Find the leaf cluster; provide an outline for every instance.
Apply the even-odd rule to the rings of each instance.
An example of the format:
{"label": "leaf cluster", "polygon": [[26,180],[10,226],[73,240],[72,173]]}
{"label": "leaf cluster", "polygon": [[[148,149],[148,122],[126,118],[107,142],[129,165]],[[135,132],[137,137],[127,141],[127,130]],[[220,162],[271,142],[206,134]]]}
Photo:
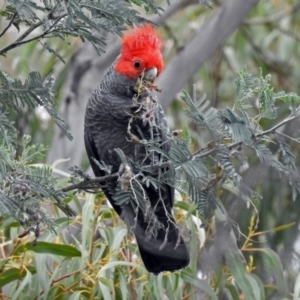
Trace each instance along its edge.
{"label": "leaf cluster", "polygon": [[[54,203],[56,205],[69,216],[73,216],[74,212],[68,205],[64,203],[65,195],[62,191],[57,188],[57,179],[52,176],[52,171],[50,167],[46,165],[36,165],[31,163],[43,157],[46,149],[42,144],[30,145],[30,136],[24,135],[20,144],[10,142],[11,137],[6,129],[4,130],[1,137],[0,150],[1,161],[0,166],[0,212],[1,216],[10,216],[19,222],[26,229],[30,231],[34,231],[37,238],[39,234],[39,227],[40,223],[44,223],[54,230],[53,221],[47,217],[46,209],[40,207],[42,202]],[[20,150],[16,158],[18,147]]]}
{"label": "leaf cluster", "polygon": [[[123,166],[128,166],[130,171],[126,176],[127,180],[122,180],[122,172],[118,174],[120,185],[113,199],[120,205],[131,202],[134,207],[138,206],[146,216],[150,211],[144,201],[147,197],[147,188],[151,187],[159,191],[167,184],[173,187],[186,196],[196,205],[198,214],[204,222],[211,218],[217,205],[218,192],[224,188],[238,195],[250,206],[262,197],[246,185],[242,175],[248,165],[248,156],[255,154],[261,163],[274,168],[279,174],[287,179],[292,188],[294,200],[299,192],[299,174],[295,164],[295,158],[287,141],[280,135],[278,128],[300,116],[297,97],[293,94],[275,93],[270,86],[270,76],[253,78],[245,69],[237,75],[237,97],[233,108],[227,107],[221,110],[210,107],[205,95],[198,100],[194,92],[193,98],[184,92],[182,98],[187,106],[187,113],[190,118],[200,130],[206,130],[210,135],[212,139],[198,151],[192,152],[192,143],[189,131],[186,126],[181,134],[171,134],[163,124],[158,124],[155,119],[151,121],[151,112],[155,111],[155,107],[150,107],[148,113],[142,113],[140,117],[148,116],[143,122],[149,122],[150,135],[146,140],[141,129],[137,129],[138,136],[132,142],[136,143],[136,153],[131,157],[126,157],[122,150],[116,149]],[[270,129],[263,130],[260,125],[260,121],[264,118],[274,117],[277,115],[275,102],[282,99],[291,104],[289,116]],[[258,100],[259,114],[254,116],[250,115],[253,102]],[[270,141],[277,143],[277,154],[272,152],[270,148]],[[145,157],[141,158],[138,153],[141,147],[145,148]],[[159,137],[163,133],[166,137],[166,141],[162,142]],[[163,146],[164,142],[168,144],[170,149],[166,151]],[[161,134],[156,134],[158,129]]]}
{"label": "leaf cluster", "polygon": [[[56,113],[55,105],[55,101],[53,97],[53,91],[52,91],[54,79],[51,75],[43,80],[38,72],[33,72],[29,73],[28,78],[22,83],[20,79],[12,78],[6,74],[0,71],[0,106],[3,114],[11,108],[21,116],[25,109],[32,111],[39,106],[43,106],[55,122],[66,135],[70,139],[72,139],[72,135],[68,131],[65,122],[61,119],[60,119]],[[7,127],[7,119],[1,117],[0,125]],[[4,138],[1,135],[4,131],[0,131],[0,140]]]}
{"label": "leaf cluster", "polygon": [[[268,288],[276,289],[277,296],[283,298],[287,293],[281,264],[277,255],[270,249],[254,249],[250,240],[261,233],[255,233],[255,223],[251,227],[242,251],[263,252],[265,265],[274,278],[276,286],[266,287],[253,272],[253,257],[245,261],[238,248],[230,230],[219,231],[218,225],[208,222],[214,214],[216,221],[226,219],[226,213],[220,201],[220,190],[226,189],[251,204],[261,197],[243,183],[243,171],[248,164],[247,157],[254,153],[263,164],[273,168],[290,183],[294,200],[300,190],[298,171],[290,142],[294,140],[281,134],[279,128],[299,117],[299,96],[293,93],[275,92],[270,84],[270,78],[261,75],[255,78],[245,70],[238,73],[237,83],[237,96],[233,107],[219,110],[211,108],[205,96],[198,100],[195,93],[191,98],[185,91],[182,97],[188,109],[187,113],[199,131],[207,131],[212,138],[200,149],[193,153],[191,134],[186,126],[181,134],[175,131],[173,135],[162,125],[150,120],[151,139],[140,138],[136,147],[146,147],[146,158],[142,160],[136,155],[130,158],[117,149],[123,167],[118,174],[111,174],[110,167],[98,162],[99,167],[107,173],[106,182],[117,177],[120,184],[114,198],[121,204],[126,202],[142,209],[147,220],[156,225],[148,229],[153,236],[160,223],[153,221],[154,214],[145,198],[145,187],[160,191],[165,183],[175,187],[181,193],[182,201],[175,203],[177,219],[185,220],[191,236],[190,247],[192,260],[189,268],[172,274],[160,275],[156,278],[146,273],[141,264],[135,245],[126,235],[126,229],[118,224],[114,212],[94,195],[84,194],[85,201],[80,221],[74,219],[82,225],[82,231],[69,242],[62,233],[58,237],[53,231],[61,232],[73,221],[67,218],[60,218],[55,221],[49,219],[41,203],[49,200],[70,216],[74,212],[64,203],[66,196],[64,189],[93,190],[98,187],[97,179],[88,177],[80,168],[73,168],[72,185],[59,190],[57,179],[53,177],[50,167],[33,163],[42,158],[46,149],[41,145],[30,145],[30,137],[24,136],[19,143],[17,137],[18,133],[8,117],[11,108],[21,114],[26,109],[32,110],[42,105],[64,133],[71,137],[64,123],[56,114],[52,91],[53,78],[49,77],[43,80],[37,72],[30,73],[24,82],[12,78],[0,71],[0,214],[10,216],[1,226],[1,230],[10,230],[15,219],[27,229],[23,236],[33,230],[36,239],[40,234],[39,223],[43,222],[52,230],[42,233],[41,241],[36,248],[30,243],[9,246],[11,257],[1,261],[0,287],[7,285],[10,289],[8,294],[15,298],[24,298],[29,288],[33,297],[42,299],[69,297],[73,299],[97,297],[102,299],[153,298],[186,299],[194,296],[215,298],[226,297],[239,300],[242,292],[246,299],[263,299]],[[32,1],[7,0],[7,6],[0,14],[8,20],[8,24],[0,34],[0,40],[10,26],[28,28],[15,41],[0,50],[0,55],[33,40],[39,40],[45,49],[53,53],[63,62],[62,57],[43,40],[48,38],[57,37],[67,41],[71,36],[90,41],[99,53],[106,44],[102,31],[118,34],[127,26],[144,20],[130,7],[131,2],[149,11],[160,12],[151,0],[133,0],[121,1],[122,11],[117,1],[68,1],[44,0],[38,3]],[[220,258],[221,265],[227,264],[204,279],[197,277],[199,223],[197,215],[213,227],[215,244],[209,249],[213,254],[213,260]],[[261,126],[263,118],[277,119],[277,106],[279,101],[290,104],[290,116],[265,131]],[[170,147],[169,152],[164,149],[161,141],[155,134],[158,129],[165,133]],[[254,116],[252,108],[256,104],[260,113]],[[299,291],[299,275],[295,287],[295,296]],[[70,193],[69,197],[79,203],[77,196]],[[107,227],[108,221],[117,226]],[[218,257],[218,249],[223,251]],[[30,255],[29,261],[23,258]],[[12,234],[12,240],[18,236]]]}
{"label": "leaf cluster", "polygon": [[[46,150],[43,145],[30,145],[30,136],[20,137],[14,126],[9,119],[9,113],[14,110],[21,117],[26,111],[33,112],[39,105],[43,107],[68,138],[72,140],[72,135],[68,132],[66,124],[56,113],[56,105],[53,90],[54,77],[50,76],[44,78],[37,72],[30,72],[24,81],[12,77],[0,70],[0,186],[1,199],[0,212],[1,216],[8,215],[20,222],[29,231],[34,231],[37,238],[39,234],[39,225],[41,221],[53,230],[53,222],[47,215],[45,209],[40,207],[42,202],[51,201],[69,216],[74,215],[73,210],[63,202],[66,198],[65,192],[57,188],[57,180],[52,174],[51,167],[35,163],[43,158]],[[13,25],[19,32],[22,27],[22,31],[14,41],[0,49],[0,55],[4,56],[13,49],[36,40],[47,50],[56,55],[57,58],[64,62],[63,57],[45,41],[50,38],[58,38],[68,42],[71,37],[79,37],[82,41],[86,40],[93,44],[98,53],[103,52],[103,48],[106,44],[105,36],[109,33],[120,35],[127,27],[145,21],[131,5],[135,4],[143,7],[147,10],[158,13],[159,9],[151,0],[139,1],[110,1],[106,0],[92,1],[86,0],[82,1],[72,0],[68,1],[46,0],[38,2],[27,0],[7,0],[4,7],[0,12],[1,21],[6,20],[7,24],[0,33],[1,40]],[[79,169],[74,170],[73,184],[79,180],[74,177],[83,177]]]}
{"label": "leaf cluster", "polygon": [[[42,46],[49,51],[55,54],[59,59],[63,61],[62,57],[43,40],[54,37],[65,40],[69,37],[78,37],[83,41],[87,40],[93,45],[98,53],[104,52],[103,48],[106,44],[105,34],[110,33],[120,35],[123,30],[127,27],[145,21],[136,10],[131,7],[132,2],[158,14],[158,8],[151,0],[137,1],[112,1],[106,0],[92,1],[86,0],[82,1],[72,0],[68,1],[44,0],[37,4],[33,1],[29,0],[24,1],[20,0],[7,0],[7,4],[4,10],[0,11],[0,14],[6,18],[9,22],[8,27],[3,30],[0,34],[0,38],[11,25],[15,26],[18,30],[22,24],[29,28],[13,42],[0,50],[0,55],[5,55],[9,50],[34,40],[39,40]],[[29,35],[38,29],[40,33],[32,37]]]}
{"label": "leaf cluster", "polygon": [[[243,173],[250,157],[256,156],[261,163],[272,168],[288,181],[292,188],[294,200],[299,192],[299,175],[289,141],[294,139],[287,136],[282,136],[279,129],[285,124],[294,120],[299,117],[299,104],[296,95],[280,92],[276,94],[270,86],[270,76],[253,78],[247,71],[238,72],[237,87],[237,98],[232,109],[229,107],[219,110],[209,107],[209,103],[204,96],[198,100],[194,94],[192,99],[186,92],[182,97],[187,107],[187,113],[198,128],[209,133],[212,139],[198,151],[192,152],[192,140],[187,126],[182,132],[175,130],[173,135],[161,124],[150,121],[150,139],[146,139],[141,135],[133,141],[137,143],[136,148],[143,147],[147,150],[142,160],[138,155],[139,151],[132,157],[127,158],[120,149],[116,150],[124,167],[128,166],[129,171],[123,178],[124,172],[120,171],[118,175],[122,180],[116,192],[112,189],[114,199],[120,206],[124,203],[132,203],[133,207],[141,209],[145,220],[154,224],[147,233],[155,236],[155,231],[160,227],[147,201],[147,188],[151,187],[159,191],[164,188],[164,184],[171,185],[181,193],[183,197],[193,203],[195,210],[181,203],[178,207],[187,209],[186,219],[191,215],[198,215],[204,223],[209,224],[210,217],[215,216],[213,243],[207,246],[207,254],[204,258],[206,264],[210,264],[207,271],[202,263],[202,272],[208,276],[215,274],[221,281],[226,277],[226,282],[217,295],[226,294],[236,298],[241,291],[248,299],[263,299],[269,292],[264,288],[262,280],[252,273],[253,269],[253,257],[247,262],[241,250],[261,253],[264,263],[269,269],[272,264],[272,271],[275,275],[275,283],[278,289],[275,295],[283,297],[287,294],[287,288],[281,275],[283,269],[277,254],[267,248],[252,248],[251,238],[261,233],[255,233],[256,223],[242,249],[237,249],[237,243],[227,219],[226,212],[219,198],[219,192],[225,189],[238,196],[256,209],[255,203],[262,198],[257,192],[250,189],[243,180]],[[276,103],[282,99],[290,104],[290,114],[284,119],[269,129],[263,130],[260,124],[264,118],[276,118],[277,114]],[[162,142],[155,134],[157,127],[164,132],[170,147],[169,151],[164,150]],[[253,116],[252,106],[258,102],[258,114]],[[232,284],[230,280],[232,275],[236,280],[238,284]],[[227,267],[220,267],[224,261]],[[277,145],[277,152],[272,146]]]}

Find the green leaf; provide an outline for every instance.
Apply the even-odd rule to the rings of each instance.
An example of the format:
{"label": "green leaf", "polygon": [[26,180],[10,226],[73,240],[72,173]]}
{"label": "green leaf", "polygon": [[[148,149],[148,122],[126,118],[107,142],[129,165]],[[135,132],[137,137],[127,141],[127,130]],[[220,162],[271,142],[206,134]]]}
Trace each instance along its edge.
{"label": "green leaf", "polygon": [[219,113],[217,109],[210,107],[208,109],[210,102],[206,100],[206,95],[203,95],[198,101],[196,98],[196,88],[194,85],[193,90],[193,100],[188,94],[188,93],[183,90],[183,96],[181,97],[184,102],[188,105],[189,109],[187,113],[192,122],[194,122],[198,127],[202,127],[207,128],[212,136],[218,140],[221,136],[221,131],[220,133],[221,124],[220,119],[218,116]]}
{"label": "green leaf", "polygon": [[111,268],[114,268],[118,266],[130,266],[134,268],[138,268],[142,270],[145,270],[144,267],[141,266],[135,263],[124,261],[111,261],[104,265],[100,270],[97,275],[97,277],[105,277],[105,271]]}
{"label": "green leaf", "polygon": [[43,106],[47,111],[52,118],[69,139],[72,140],[72,135],[68,132],[67,127],[64,121],[60,118],[58,116],[55,110],[55,105],[54,100],[52,94],[52,89],[54,80],[52,76],[47,77],[43,80],[40,73],[36,72],[30,72],[27,78],[23,84],[20,79],[16,78],[11,78],[6,74],[0,71],[0,102],[5,108],[10,107],[14,109],[21,114],[22,110],[20,106],[26,106],[32,110],[39,106]]}
{"label": "green leaf", "polygon": [[10,261],[10,258],[6,258],[8,259],[1,260],[0,263],[0,270],[2,270],[2,269],[5,265],[7,263]]}
{"label": "green leaf", "polygon": [[121,291],[122,299],[128,299],[128,283],[126,277],[127,277],[126,275],[126,271],[125,273],[121,267],[118,271],[119,273],[120,290]]}
{"label": "green leaf", "polygon": [[195,204],[188,203],[183,201],[177,201],[174,203],[174,207],[179,208],[195,216],[196,214],[196,208],[197,208]]}
{"label": "green leaf", "polygon": [[16,280],[19,280],[25,277],[27,274],[27,270],[31,273],[31,274],[35,274],[36,273],[36,269],[33,267],[27,267],[27,269],[22,268],[24,269],[12,268],[7,270],[0,274],[0,288],[9,283]]}
{"label": "green leaf", "polygon": [[240,300],[239,293],[236,287],[232,284],[227,284],[225,288],[224,287],[224,292],[229,300]]}
{"label": "green leaf", "polygon": [[284,296],[286,296],[287,292],[286,280],[285,279],[283,273],[283,267],[279,257],[278,254],[269,248],[265,248],[257,250],[265,254],[264,259],[265,266],[264,266],[273,276],[275,280],[276,284],[277,291],[277,295]]}
{"label": "green leaf", "polygon": [[159,274],[158,274],[154,280],[153,289],[154,295],[156,299],[159,299],[164,293],[163,282],[162,277],[162,273],[161,273]]}
{"label": "green leaf", "polygon": [[294,93],[286,93],[285,91],[281,91],[279,92],[274,94],[274,99],[276,100],[280,100],[284,102],[290,102],[299,104],[300,102],[300,96]]}
{"label": "green leaf", "polygon": [[127,233],[127,228],[120,227],[116,227],[118,228],[115,228],[113,240],[111,245],[110,250],[111,251],[117,250],[122,242]]}
{"label": "green leaf", "polygon": [[246,70],[248,69],[244,69],[244,70],[237,72],[237,78],[235,82],[236,84],[236,89],[237,99],[235,102],[235,108],[238,109],[245,109],[251,107],[249,104],[249,99],[254,96],[253,95],[253,91],[254,81],[253,76]]}
{"label": "green leaf", "polygon": [[49,44],[45,42],[46,43],[44,43],[40,41],[39,41],[42,46],[51,53],[55,55],[58,59],[64,63],[65,63],[65,61],[61,55],[51,47],[50,48]]}
{"label": "green leaf", "polygon": [[25,245],[21,245],[16,248],[13,255],[19,255],[24,252],[29,250],[34,252],[37,253],[51,254],[55,255],[59,255],[67,257],[79,257],[81,256],[81,252],[77,249],[71,246],[67,245],[57,244],[40,241],[35,245],[34,247],[32,243],[26,243]]}
{"label": "green leaf", "polygon": [[263,284],[259,277],[254,274],[247,273],[246,276],[250,283],[255,295],[255,299],[260,300],[264,300],[265,298],[265,294]]}
{"label": "green leaf", "polygon": [[274,119],[277,117],[277,112],[276,108],[274,104],[273,89],[266,88],[265,90],[261,91],[260,96],[259,94],[260,108],[260,116],[265,118]]}
{"label": "green leaf", "polygon": [[183,127],[182,138],[189,149],[192,145],[192,140],[190,131],[188,126],[185,122],[183,125]]}
{"label": "green leaf", "polygon": [[92,239],[93,239],[93,234],[94,234],[90,229],[93,223],[94,217],[93,213],[94,205],[95,195],[90,194],[86,196],[86,201],[82,209],[82,220],[83,220],[82,224],[82,228],[81,232],[82,236],[82,243],[81,248],[84,254],[85,255],[89,255],[89,251],[91,251],[90,247]]}
{"label": "green leaf", "polygon": [[233,275],[235,279],[235,281],[237,285],[245,295],[245,299],[248,300],[257,299],[253,290],[251,286],[251,283],[247,275],[248,275],[246,269],[242,260],[241,256],[236,254],[232,249],[228,249],[226,256],[226,263],[230,271]]}
{"label": "green leaf", "polygon": [[198,279],[191,275],[187,270],[188,269],[185,269],[181,271],[181,278],[187,282],[197,287],[201,290],[205,292],[209,297],[210,295],[210,299],[215,300],[217,300],[217,296],[216,295],[210,286],[203,280]]}
{"label": "green leaf", "polygon": [[228,107],[222,110],[221,110],[219,114],[221,119],[223,123],[228,129],[228,130],[233,142],[238,142],[242,141],[247,143],[251,142],[251,132],[249,129],[248,125],[248,121],[245,114],[238,113],[233,111],[231,108]]}
{"label": "green leaf", "polygon": [[26,274],[20,283],[18,284],[17,289],[15,292],[14,290],[13,297],[10,299],[15,300],[20,299],[19,297],[20,295],[24,290],[27,284],[31,282],[32,276],[31,272],[27,269],[25,269],[26,273]]}
{"label": "green leaf", "polygon": [[99,277],[99,283],[104,300],[110,300],[114,299],[112,293],[114,293],[114,289],[113,285],[111,281],[105,278],[101,277],[100,279]]}

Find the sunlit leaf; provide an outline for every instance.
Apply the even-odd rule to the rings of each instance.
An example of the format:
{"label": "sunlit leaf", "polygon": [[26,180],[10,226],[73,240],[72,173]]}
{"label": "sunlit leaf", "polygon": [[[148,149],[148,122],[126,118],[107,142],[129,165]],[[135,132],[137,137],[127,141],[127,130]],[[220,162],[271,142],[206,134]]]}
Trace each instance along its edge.
{"label": "sunlit leaf", "polygon": [[228,253],[226,256],[226,263],[230,271],[233,275],[235,280],[235,282],[240,289],[244,293],[245,299],[258,299],[256,298],[255,297],[255,292],[253,291],[249,277],[247,277],[247,274],[245,266],[240,256],[235,254],[231,249],[228,249]]}
{"label": "sunlit leaf", "polygon": [[[9,269],[5,271],[0,274],[0,288],[9,283],[16,280],[20,280],[27,276],[27,270],[25,269],[9,268],[11,269]],[[36,269],[33,267],[27,267],[28,271],[34,274],[36,273]]]}
{"label": "sunlit leaf", "polygon": [[31,243],[26,243],[25,245],[21,245],[16,248],[14,252],[16,256],[20,255],[24,252],[29,250],[38,253],[58,255],[68,257],[68,258],[81,256],[81,252],[77,249],[72,246],[68,245],[58,244],[40,241],[39,240],[35,246]]}

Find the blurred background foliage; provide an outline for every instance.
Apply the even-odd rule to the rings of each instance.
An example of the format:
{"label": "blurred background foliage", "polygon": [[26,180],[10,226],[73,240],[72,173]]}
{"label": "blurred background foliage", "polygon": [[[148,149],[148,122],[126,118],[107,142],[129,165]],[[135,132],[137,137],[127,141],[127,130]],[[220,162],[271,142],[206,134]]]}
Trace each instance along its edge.
{"label": "blurred background foliage", "polygon": [[[244,267],[237,265],[221,266],[209,280],[201,272],[201,248],[206,240],[207,245],[214,235],[212,222],[202,229],[193,209],[182,200],[175,204],[176,218],[185,222],[185,228],[190,234],[191,264],[187,269],[171,274],[167,273],[156,276],[147,273],[143,267],[136,248],[124,225],[104,200],[103,195],[71,194],[69,201],[75,203],[80,213],[73,221],[53,208],[57,235],[45,229],[41,235],[37,247],[32,247],[33,236],[17,239],[22,230],[11,218],[1,218],[0,254],[2,258],[0,262],[0,299],[244,299],[244,295],[235,287],[240,285],[234,281],[232,275],[237,275]],[[223,190],[219,196],[230,217],[237,237],[237,243],[245,258],[248,279],[240,278],[241,282],[247,282],[256,293],[254,299],[291,299],[294,292],[294,299],[299,299],[300,242],[299,235],[299,196],[293,202],[290,186],[280,175],[252,158],[243,175],[246,182],[263,196],[263,200],[256,203],[256,208],[248,208],[244,202]],[[186,83],[185,90],[191,94],[195,84],[198,95],[206,94],[213,107],[221,108],[234,105],[236,71],[246,67],[251,74],[271,74],[271,81],[275,91],[283,90],[300,94],[300,11],[300,3],[295,0],[260,0],[241,25]],[[53,54],[44,49],[37,41],[19,47],[0,57],[1,70],[13,77],[25,78],[30,71],[39,71],[43,78],[52,73],[55,78],[55,97],[60,105],[63,100],[63,90],[72,56],[82,42],[77,38],[69,38],[66,42],[56,37],[47,41],[65,60],[65,65]],[[159,29],[165,42],[163,52],[166,66],[171,58],[182,49],[197,29],[203,25],[220,4],[218,0],[213,0],[213,11],[198,3],[187,5],[169,18]],[[25,113],[22,119],[12,111],[11,115],[21,135],[30,133],[33,142],[51,146],[55,124],[41,108],[33,114]],[[203,146],[205,138],[188,119],[184,111],[184,106],[179,93],[168,109],[167,114],[170,127],[176,129],[188,124],[193,140],[194,151]],[[283,127],[282,133],[294,137],[291,146],[293,153],[299,153],[299,120]],[[10,28],[9,32],[0,39],[0,45],[8,43],[16,38],[16,28]],[[56,164],[52,166],[63,176],[62,185],[67,179],[70,173]],[[283,119],[288,113],[288,109],[279,107],[279,119]],[[276,120],[264,120],[263,128],[270,128]],[[252,109],[255,116],[258,112],[258,108],[254,100]],[[4,18],[0,16],[0,30],[4,25]],[[81,227],[74,235],[71,229]],[[219,209],[218,213],[221,220],[223,212]],[[159,5],[163,5],[165,1],[155,1]],[[136,7],[146,17],[144,10]],[[273,145],[275,153],[279,146]],[[252,174],[261,173],[261,178]],[[255,279],[258,275],[263,283]],[[57,160],[67,158],[57,156]],[[0,2],[1,9],[5,4]]]}

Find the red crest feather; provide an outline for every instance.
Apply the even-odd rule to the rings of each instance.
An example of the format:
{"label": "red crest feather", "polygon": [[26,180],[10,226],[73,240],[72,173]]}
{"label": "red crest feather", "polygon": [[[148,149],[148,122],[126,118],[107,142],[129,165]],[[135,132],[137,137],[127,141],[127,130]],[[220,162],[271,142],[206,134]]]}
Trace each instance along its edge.
{"label": "red crest feather", "polygon": [[[160,50],[161,46],[161,42],[159,34],[148,24],[145,24],[141,27],[135,28],[130,32],[123,35],[122,41],[121,54],[119,59],[116,64],[115,69],[117,72],[122,74],[130,78],[136,78],[145,70],[151,68],[156,67],[159,74],[162,70],[163,64],[162,56]],[[140,64],[139,69],[133,64],[138,61]]]}
{"label": "red crest feather", "polygon": [[122,51],[137,51],[142,50],[146,48],[160,49],[161,45],[160,37],[149,24],[146,24],[142,27],[138,27],[133,30],[133,32],[124,34],[122,40]]}

